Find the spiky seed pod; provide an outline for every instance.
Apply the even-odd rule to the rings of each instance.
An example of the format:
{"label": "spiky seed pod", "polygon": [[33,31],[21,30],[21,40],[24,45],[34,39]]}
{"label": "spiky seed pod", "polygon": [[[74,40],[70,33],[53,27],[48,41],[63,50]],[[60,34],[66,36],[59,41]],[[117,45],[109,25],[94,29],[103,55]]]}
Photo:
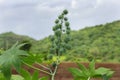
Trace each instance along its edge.
{"label": "spiky seed pod", "polygon": [[58,18],[57,20],[56,18],[55,23],[58,24],[59,22]]}
{"label": "spiky seed pod", "polygon": [[54,45],[52,43],[51,48],[54,48]]}
{"label": "spiky seed pod", "polygon": [[60,14],[64,16],[64,13]]}
{"label": "spiky seed pod", "polygon": [[71,45],[67,44],[65,46],[66,49],[70,50],[71,49]]}
{"label": "spiky seed pod", "polygon": [[60,48],[59,53],[61,54],[65,52],[64,48]]}
{"label": "spiky seed pod", "polygon": [[57,31],[59,28],[59,24],[58,24],[55,26]]}
{"label": "spiky seed pod", "polygon": [[54,62],[52,64],[53,69],[54,68],[58,65]]}
{"label": "spiky seed pod", "polygon": [[67,30],[64,29],[61,31],[65,32]]}
{"label": "spiky seed pod", "polygon": [[54,41],[55,37],[54,39],[54,36],[50,36],[50,40],[53,41]]}
{"label": "spiky seed pod", "polygon": [[63,12],[65,15],[68,14],[68,11],[65,9]]}
{"label": "spiky seed pod", "polygon": [[70,37],[67,36],[64,40],[65,43],[68,43],[70,41]]}
{"label": "spiky seed pod", "polygon": [[70,34],[70,30],[66,30],[66,34]]}
{"label": "spiky seed pod", "polygon": [[64,49],[65,46],[65,43],[61,43],[61,45]]}
{"label": "spiky seed pod", "polygon": [[53,31],[56,31],[56,26],[54,26],[53,29]]}
{"label": "spiky seed pod", "polygon": [[64,15],[61,15],[57,18],[62,19],[64,18]]}
{"label": "spiky seed pod", "polygon": [[68,21],[68,18],[66,17],[63,18],[65,19],[63,20]]}
{"label": "spiky seed pod", "polygon": [[56,51],[59,50],[59,47],[57,46],[55,46]]}
{"label": "spiky seed pod", "polygon": [[65,26],[69,27],[68,26],[70,25],[69,22],[65,22]]}
{"label": "spiky seed pod", "polygon": [[59,29],[62,29],[62,25],[60,23],[59,25]]}
{"label": "spiky seed pod", "polygon": [[65,29],[70,30],[70,27],[68,26],[65,27],[67,28]]}
{"label": "spiky seed pod", "polygon": [[65,43],[68,43],[69,42],[66,37],[64,40]]}
{"label": "spiky seed pod", "polygon": [[56,36],[61,36],[61,31],[60,30],[56,30],[55,33]]}
{"label": "spiky seed pod", "polygon": [[55,53],[55,48],[50,48],[50,53],[53,54]]}
{"label": "spiky seed pod", "polygon": [[56,39],[55,42],[55,44],[58,44],[59,42],[60,41]]}
{"label": "spiky seed pod", "polygon": [[51,60],[53,57],[52,53],[51,55],[50,53],[47,57],[48,60]]}

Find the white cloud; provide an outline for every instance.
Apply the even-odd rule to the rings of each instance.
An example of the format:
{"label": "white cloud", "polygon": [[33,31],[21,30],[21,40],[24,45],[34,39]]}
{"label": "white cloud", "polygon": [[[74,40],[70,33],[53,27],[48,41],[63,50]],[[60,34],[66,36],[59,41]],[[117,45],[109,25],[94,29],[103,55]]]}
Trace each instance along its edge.
{"label": "white cloud", "polygon": [[[104,6],[109,5],[113,4],[111,5],[117,6],[115,5],[120,5],[120,0],[96,0],[96,3],[94,7],[95,8],[103,7]],[[112,7],[113,6],[111,6],[111,7]]]}
{"label": "white cloud", "polygon": [[78,7],[77,0],[72,0],[71,3],[71,7],[74,9]]}
{"label": "white cloud", "polygon": [[0,32],[10,31],[10,30],[17,33],[22,34],[28,35],[33,37],[37,39],[39,39],[49,35],[50,34],[52,34],[52,29],[51,29],[54,24],[54,21],[63,9],[67,9],[69,10],[69,14],[68,17],[70,21],[71,25],[71,28],[76,30],[79,29],[84,28],[82,27],[88,26],[105,23],[113,20],[117,20],[120,19],[120,9],[119,11],[120,4],[120,0],[0,0]]}
{"label": "white cloud", "polygon": [[95,3],[94,8],[98,8],[102,3],[104,1],[100,0],[96,0],[96,5]]}
{"label": "white cloud", "polygon": [[40,12],[44,11],[51,12],[49,13],[61,10],[65,7],[61,6],[51,7],[46,3],[42,4],[38,4],[36,7],[36,10]]}
{"label": "white cloud", "polygon": [[0,4],[4,3],[5,0],[0,0]]}

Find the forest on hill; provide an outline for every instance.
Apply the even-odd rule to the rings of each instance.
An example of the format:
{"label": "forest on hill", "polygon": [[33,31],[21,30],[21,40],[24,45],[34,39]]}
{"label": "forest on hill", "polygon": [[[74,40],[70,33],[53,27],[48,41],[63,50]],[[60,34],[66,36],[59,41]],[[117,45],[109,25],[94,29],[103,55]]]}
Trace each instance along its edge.
{"label": "forest on hill", "polygon": [[[70,43],[72,45],[70,50],[67,51],[65,55],[65,61],[83,61],[91,60],[93,58],[97,59],[95,60],[100,60],[105,62],[120,62],[120,28],[120,21],[115,21],[113,22],[104,24],[88,27],[85,28],[80,30],[74,31],[71,32],[71,36],[72,40]],[[51,43],[49,39],[49,37],[47,37],[41,40],[36,40],[27,36],[19,35],[16,34],[12,32],[8,32],[0,34],[0,48],[5,50],[8,49],[14,44],[18,41],[20,43],[26,43],[27,41],[28,45],[23,47],[28,50],[31,53],[37,54],[41,54],[44,55],[44,58],[48,57],[45,55],[49,54],[49,50],[51,45]]]}

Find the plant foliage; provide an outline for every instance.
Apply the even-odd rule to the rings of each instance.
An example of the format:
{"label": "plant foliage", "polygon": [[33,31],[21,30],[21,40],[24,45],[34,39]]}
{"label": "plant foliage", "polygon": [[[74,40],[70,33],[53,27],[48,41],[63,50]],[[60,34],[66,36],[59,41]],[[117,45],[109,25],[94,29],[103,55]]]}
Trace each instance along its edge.
{"label": "plant foliage", "polygon": [[111,69],[101,67],[97,69],[95,69],[95,62],[93,61],[91,62],[90,63],[88,68],[86,67],[82,64],[80,64],[78,63],[79,68],[69,68],[69,70],[72,74],[73,75],[75,80],[90,80],[92,78],[102,78],[104,80],[109,80],[109,78],[111,78],[113,73],[115,72],[110,70]]}
{"label": "plant foliage", "polygon": [[20,47],[24,45],[25,44],[18,45],[18,43],[15,44],[9,49],[3,52],[1,56],[0,57],[0,69],[4,75],[5,77],[6,75],[7,80],[10,80],[11,76],[11,69],[14,67],[19,73],[21,66],[21,61],[20,57],[22,56],[26,56],[28,54],[24,51],[19,49]]}

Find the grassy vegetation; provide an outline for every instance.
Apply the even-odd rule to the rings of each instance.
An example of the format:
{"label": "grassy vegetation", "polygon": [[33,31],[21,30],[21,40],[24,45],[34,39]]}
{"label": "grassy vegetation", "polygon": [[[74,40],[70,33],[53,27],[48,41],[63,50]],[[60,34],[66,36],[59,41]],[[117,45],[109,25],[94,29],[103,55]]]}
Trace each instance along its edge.
{"label": "grassy vegetation", "polygon": [[[72,49],[66,52],[67,53],[66,55],[67,57],[65,61],[81,61],[82,58],[86,58],[84,60],[86,61],[91,59],[93,58],[98,59],[96,60],[103,62],[101,61],[108,62],[120,62],[119,55],[120,57],[120,49],[119,51],[120,45],[119,46],[120,42],[120,21],[115,21],[113,22],[94,26],[84,28],[84,29],[76,31],[73,31],[71,32],[72,40],[70,43],[72,45]],[[4,33],[0,35],[0,48],[2,48],[7,49],[17,41],[21,42],[20,43],[24,42],[28,42],[31,46],[29,52],[32,53],[38,53],[44,55],[44,58],[46,61],[47,55],[51,52],[47,49],[50,49],[50,45],[51,46],[49,37],[47,37],[41,40],[35,40],[27,36],[25,36],[17,35],[11,32],[7,32],[9,33]]]}

